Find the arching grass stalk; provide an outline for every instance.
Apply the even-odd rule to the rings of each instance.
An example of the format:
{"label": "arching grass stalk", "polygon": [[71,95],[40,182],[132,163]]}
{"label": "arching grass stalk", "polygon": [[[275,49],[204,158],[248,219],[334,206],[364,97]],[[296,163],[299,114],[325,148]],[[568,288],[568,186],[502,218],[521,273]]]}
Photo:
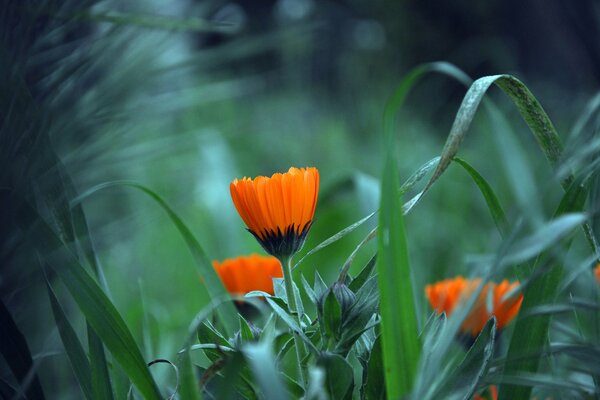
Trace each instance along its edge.
{"label": "arching grass stalk", "polygon": [[[282,266],[283,273],[288,305],[291,313],[295,314],[298,324],[299,329],[302,329],[302,324],[300,312],[298,305],[300,300],[296,298],[296,293],[293,286],[292,269],[292,256],[280,256],[279,260]],[[306,355],[306,349],[303,342],[299,336],[298,332],[293,332],[294,344],[297,359],[298,369],[298,377],[302,386],[305,387],[306,383],[303,370],[302,361]]]}

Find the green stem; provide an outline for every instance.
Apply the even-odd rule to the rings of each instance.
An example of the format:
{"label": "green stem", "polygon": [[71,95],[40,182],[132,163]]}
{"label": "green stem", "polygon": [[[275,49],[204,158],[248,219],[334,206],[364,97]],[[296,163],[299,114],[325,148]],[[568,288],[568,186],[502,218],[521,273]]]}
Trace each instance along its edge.
{"label": "green stem", "polygon": [[[295,315],[300,329],[302,326],[301,317],[297,305],[296,293],[293,289],[293,283],[291,263],[291,257],[282,257],[280,260],[284,276],[284,280],[289,309],[291,313]],[[302,385],[305,386],[306,384],[304,377],[304,373],[302,365],[302,361],[307,352],[302,341],[297,332],[293,332],[294,341],[298,367],[298,375]]]}

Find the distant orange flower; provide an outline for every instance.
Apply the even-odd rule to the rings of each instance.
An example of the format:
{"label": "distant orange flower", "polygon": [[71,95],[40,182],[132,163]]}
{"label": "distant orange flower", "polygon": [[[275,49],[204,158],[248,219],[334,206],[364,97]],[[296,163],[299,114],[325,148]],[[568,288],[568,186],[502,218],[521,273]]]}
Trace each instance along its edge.
{"label": "distant orange flower", "polygon": [[279,257],[289,257],[301,248],[312,224],[318,196],[319,182],[319,171],[315,168],[296,168],[292,167],[285,173],[276,173],[269,177],[259,176],[254,179],[245,177],[241,180],[235,179],[230,185],[230,190],[233,202],[238,212],[250,231],[269,254]]}
{"label": "distant orange flower", "polygon": [[600,263],[598,263],[594,270],[594,273],[597,281],[600,286]]}
{"label": "distant orange flower", "polygon": [[[518,282],[509,283],[506,279],[498,284],[490,282],[485,285],[472,309],[461,326],[461,331],[477,336],[492,315],[496,316],[498,330],[503,328],[517,315],[523,299],[522,294],[516,297],[504,298],[506,294],[518,286]],[[444,311],[449,317],[460,302],[465,302],[481,283],[480,279],[469,280],[462,277],[447,279],[425,287],[425,293],[432,307],[439,315]],[[490,290],[492,290],[492,311],[488,310],[487,303],[487,297]]]}
{"label": "distant orange flower", "polygon": [[253,254],[249,256],[242,256],[225,260],[221,262],[217,261],[213,261],[213,266],[221,279],[228,292],[234,295],[243,295],[256,290],[265,292],[270,294],[274,294],[272,278],[279,278],[283,277],[282,269],[278,260],[274,257]]}
{"label": "distant orange flower", "polygon": [[498,396],[497,388],[495,385],[491,385],[488,390],[490,397],[485,397],[478,394],[474,394],[473,400],[486,400],[490,399],[493,400],[497,400]]}

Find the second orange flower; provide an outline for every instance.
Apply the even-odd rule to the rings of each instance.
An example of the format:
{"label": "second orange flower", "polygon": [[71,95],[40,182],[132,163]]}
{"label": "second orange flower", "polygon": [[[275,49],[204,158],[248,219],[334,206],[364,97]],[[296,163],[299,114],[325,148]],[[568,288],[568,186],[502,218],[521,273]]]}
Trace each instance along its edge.
{"label": "second orange flower", "polygon": [[246,178],[236,179],[229,185],[233,202],[238,212],[250,231],[268,253],[280,258],[290,257],[302,247],[313,221],[318,196],[319,182],[319,171],[315,168],[296,168],[292,167],[285,173],[276,173],[269,177],[259,176],[254,179]]}

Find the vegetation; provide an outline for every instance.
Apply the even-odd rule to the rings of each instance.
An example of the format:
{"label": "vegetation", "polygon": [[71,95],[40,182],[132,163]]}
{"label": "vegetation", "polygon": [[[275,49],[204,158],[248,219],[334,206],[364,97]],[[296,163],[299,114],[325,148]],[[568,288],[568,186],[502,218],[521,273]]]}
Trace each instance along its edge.
{"label": "vegetation", "polygon": [[[544,110],[545,96],[536,97],[518,74],[484,75],[474,80],[456,65],[446,62],[426,63],[396,74],[393,53],[384,52],[385,31],[375,18],[355,23],[356,51],[324,58],[351,60],[347,66],[320,64],[314,68],[327,77],[308,82],[306,59],[323,15],[337,19],[338,13],[308,1],[261,6],[252,13],[238,5],[206,2],[171,16],[150,12],[141,5],[56,1],[7,4],[0,15],[1,54],[0,207],[4,229],[0,233],[0,398],[172,399],[527,399],[531,398],[600,399],[600,176],[599,95],[582,95],[555,117]],[[281,26],[246,34],[265,20],[264,8]],[[382,56],[363,74],[365,65],[352,59]],[[332,69],[344,89],[327,88]],[[353,104],[342,90],[354,91]]]}

